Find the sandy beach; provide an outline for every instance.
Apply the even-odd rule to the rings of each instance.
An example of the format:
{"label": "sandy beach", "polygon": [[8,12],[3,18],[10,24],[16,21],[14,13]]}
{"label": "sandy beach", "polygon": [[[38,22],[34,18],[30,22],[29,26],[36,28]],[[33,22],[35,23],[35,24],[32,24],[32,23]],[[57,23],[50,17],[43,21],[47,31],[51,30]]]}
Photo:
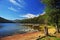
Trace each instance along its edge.
{"label": "sandy beach", "polygon": [[35,40],[40,36],[44,36],[44,33],[42,32],[31,32],[33,33],[30,32],[28,33],[22,34],[18,34],[6,37],[0,39],[3,40]]}

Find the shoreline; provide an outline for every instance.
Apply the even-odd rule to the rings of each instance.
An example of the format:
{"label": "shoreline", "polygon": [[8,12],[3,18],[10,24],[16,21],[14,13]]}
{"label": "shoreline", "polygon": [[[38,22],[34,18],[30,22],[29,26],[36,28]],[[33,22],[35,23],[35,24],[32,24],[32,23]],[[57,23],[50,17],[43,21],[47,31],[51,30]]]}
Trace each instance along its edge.
{"label": "shoreline", "polygon": [[35,39],[39,37],[40,36],[44,36],[44,33],[42,32],[28,32],[30,33],[18,34],[14,34],[14,35],[1,38],[1,40],[15,40],[19,39],[21,40],[30,39],[28,40],[32,39]]}

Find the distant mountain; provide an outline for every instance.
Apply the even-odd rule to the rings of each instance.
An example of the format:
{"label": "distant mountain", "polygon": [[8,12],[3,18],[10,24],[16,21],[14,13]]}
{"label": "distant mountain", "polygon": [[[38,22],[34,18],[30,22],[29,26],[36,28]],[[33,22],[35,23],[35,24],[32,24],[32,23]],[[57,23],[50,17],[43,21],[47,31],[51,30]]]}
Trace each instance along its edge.
{"label": "distant mountain", "polygon": [[13,21],[5,19],[1,17],[0,18],[0,23],[13,23]]}

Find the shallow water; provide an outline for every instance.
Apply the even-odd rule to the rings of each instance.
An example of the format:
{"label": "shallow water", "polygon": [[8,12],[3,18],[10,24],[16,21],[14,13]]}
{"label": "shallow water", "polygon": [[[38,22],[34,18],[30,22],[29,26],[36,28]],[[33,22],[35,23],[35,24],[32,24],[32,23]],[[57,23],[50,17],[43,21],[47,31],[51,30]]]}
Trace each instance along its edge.
{"label": "shallow water", "polygon": [[13,35],[11,34],[18,33],[23,33],[27,31],[24,31],[29,29],[29,28],[25,26],[23,26],[19,23],[0,23],[0,36]]}

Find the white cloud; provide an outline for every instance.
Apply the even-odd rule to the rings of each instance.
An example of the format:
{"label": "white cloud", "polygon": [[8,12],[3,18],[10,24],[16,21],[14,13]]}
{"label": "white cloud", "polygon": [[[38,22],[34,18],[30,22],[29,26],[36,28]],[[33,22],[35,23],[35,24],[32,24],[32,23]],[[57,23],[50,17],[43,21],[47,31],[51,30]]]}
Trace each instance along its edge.
{"label": "white cloud", "polygon": [[17,12],[19,10],[17,10],[12,7],[10,7],[7,9]]}
{"label": "white cloud", "polygon": [[44,12],[39,15],[43,15],[47,12]]}
{"label": "white cloud", "polygon": [[36,15],[28,13],[28,14],[20,16],[20,17],[27,18],[31,18],[38,17],[40,15]]}
{"label": "white cloud", "polygon": [[11,0],[9,1],[15,5],[19,6],[20,7],[24,7],[22,5],[17,2],[15,1],[17,0]]}

